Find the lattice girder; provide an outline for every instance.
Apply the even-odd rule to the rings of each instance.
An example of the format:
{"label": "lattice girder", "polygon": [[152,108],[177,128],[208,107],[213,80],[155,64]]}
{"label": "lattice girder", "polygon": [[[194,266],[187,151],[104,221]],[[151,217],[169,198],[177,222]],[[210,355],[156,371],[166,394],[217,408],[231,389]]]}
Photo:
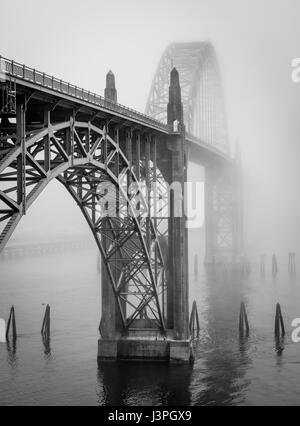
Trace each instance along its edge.
{"label": "lattice girder", "polygon": [[[51,124],[49,115],[48,121],[38,129],[31,130],[14,126],[4,127],[2,121],[0,131],[0,251],[4,248],[19,221],[51,180],[55,178],[64,185],[79,206],[91,229],[103,258],[121,316],[124,330],[128,330],[135,320],[146,310],[158,329],[164,332],[165,328],[162,310],[162,292],[165,288],[164,279],[164,261],[154,223],[149,216],[149,209],[139,182],[134,173],[133,168],[120,146],[119,140],[115,141],[108,133],[105,126],[100,128],[89,122],[79,122],[72,118],[67,121]],[[108,183],[114,186],[119,197],[116,201],[116,217],[107,217],[101,208],[99,186],[103,183]],[[135,183],[143,206],[140,217],[134,208],[134,196],[127,192],[127,180]],[[127,208],[129,216],[124,215]]]}
{"label": "lattice girder", "polygon": [[165,51],[158,66],[152,85],[148,99],[146,109],[146,114],[156,119],[167,122],[167,106],[169,98],[169,93],[170,71],[174,66],[179,73],[184,114],[184,122],[187,132],[207,143],[212,145],[225,153],[229,153],[229,144],[223,92],[219,68],[214,48],[209,42],[197,42],[195,43],[176,43],[169,46]]}

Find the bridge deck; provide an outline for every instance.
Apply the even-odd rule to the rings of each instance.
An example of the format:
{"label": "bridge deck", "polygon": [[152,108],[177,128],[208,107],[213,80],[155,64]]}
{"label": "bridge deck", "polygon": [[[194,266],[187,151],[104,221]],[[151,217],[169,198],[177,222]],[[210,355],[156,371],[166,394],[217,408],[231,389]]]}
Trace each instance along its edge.
{"label": "bridge deck", "polygon": [[[123,120],[131,122],[163,134],[169,134],[173,132],[170,126],[151,117],[118,103],[115,103],[97,94],[74,85],[29,67],[3,57],[0,54],[0,82],[7,79],[11,79],[18,85],[33,90],[33,92],[41,92],[50,95],[94,109],[104,112],[103,113],[119,117]],[[207,143],[190,134],[186,134],[186,140],[189,144],[191,154],[191,159],[201,163],[201,157],[204,156],[203,160],[206,161],[207,157],[229,162],[231,161],[229,155],[223,152],[210,143]]]}
{"label": "bridge deck", "polygon": [[165,133],[170,133],[170,127],[166,124],[152,118],[144,114],[123,105],[107,100],[102,96],[69,83],[24,65],[0,56],[0,79],[10,78],[14,79],[16,83],[26,86],[30,88],[58,95],[63,98],[68,99],[75,100],[82,104],[89,105],[94,108],[100,109],[105,112],[110,112],[141,124],[146,125],[155,130]]}
{"label": "bridge deck", "polygon": [[232,163],[233,161],[228,154],[222,151],[211,144],[209,144],[194,136],[186,132],[185,139],[189,146],[189,160],[192,162],[198,163],[200,164],[205,162],[210,159],[214,160],[218,160],[222,162]]}

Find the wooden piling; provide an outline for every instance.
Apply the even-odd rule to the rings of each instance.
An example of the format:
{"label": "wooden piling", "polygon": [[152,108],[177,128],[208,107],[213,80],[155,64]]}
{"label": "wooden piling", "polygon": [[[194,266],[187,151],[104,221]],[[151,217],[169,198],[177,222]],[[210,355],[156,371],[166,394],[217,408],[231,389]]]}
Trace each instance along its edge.
{"label": "wooden piling", "polygon": [[291,274],[295,274],[296,270],[296,263],[295,259],[296,257],[295,253],[289,253],[289,273]]}
{"label": "wooden piling", "polygon": [[245,303],[243,302],[242,301],[240,309],[239,324],[239,331],[240,337],[249,337],[250,332],[249,323],[246,310]]}
{"label": "wooden piling", "polygon": [[12,338],[15,340],[17,337],[16,319],[15,314],[15,310],[13,305],[11,308],[9,317],[6,330],[6,340],[9,340],[9,336],[10,328],[12,328]]}
{"label": "wooden piling", "polygon": [[275,326],[275,336],[276,338],[283,337],[285,334],[285,330],[284,323],[282,315],[281,307],[279,303],[276,306]]}
{"label": "wooden piling", "polygon": [[190,330],[190,334],[193,338],[195,335],[196,334],[198,338],[199,337],[200,329],[200,325],[198,311],[196,301],[193,302],[193,303],[189,326]]}
{"label": "wooden piling", "polygon": [[50,338],[50,306],[48,305],[47,304],[42,326],[41,333],[44,338]]}

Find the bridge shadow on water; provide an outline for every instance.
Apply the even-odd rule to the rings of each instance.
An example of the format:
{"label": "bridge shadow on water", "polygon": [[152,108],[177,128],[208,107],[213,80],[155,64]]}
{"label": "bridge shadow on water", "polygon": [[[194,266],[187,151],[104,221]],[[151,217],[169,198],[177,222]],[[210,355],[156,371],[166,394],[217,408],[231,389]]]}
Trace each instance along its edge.
{"label": "bridge shadow on water", "polygon": [[97,393],[99,405],[119,406],[173,406],[180,405],[189,406],[191,402],[191,397],[189,387],[192,373],[192,369],[191,365],[167,365],[163,363],[151,363],[147,364],[143,363],[117,362],[119,363],[105,363],[100,366],[98,372],[98,388]]}
{"label": "bridge shadow on water", "polygon": [[251,348],[253,344],[253,337],[240,337],[238,331],[239,308],[242,299],[248,301],[245,292],[245,276],[231,271],[215,271],[211,274],[206,272],[205,276],[197,279],[197,294],[193,295],[196,299],[200,312],[201,330],[199,339],[194,342],[196,356],[194,365],[181,365],[130,363],[104,363],[99,366],[97,396],[99,405],[117,406],[140,405],[172,406],[179,405],[183,406],[198,405],[230,405],[243,404],[245,391],[251,382],[247,377],[247,371],[251,364]]}

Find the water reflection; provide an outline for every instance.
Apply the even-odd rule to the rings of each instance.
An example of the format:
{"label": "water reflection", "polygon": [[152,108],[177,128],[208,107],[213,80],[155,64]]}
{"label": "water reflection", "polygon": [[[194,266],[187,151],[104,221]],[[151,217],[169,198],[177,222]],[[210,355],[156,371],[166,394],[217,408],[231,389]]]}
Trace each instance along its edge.
{"label": "water reflection", "polygon": [[51,339],[48,337],[44,337],[43,335],[42,340],[42,341],[44,349],[44,356],[45,360],[50,360],[52,359],[51,346]]}
{"label": "water reflection", "polygon": [[245,376],[251,361],[249,350],[251,343],[249,338],[239,336],[239,310],[242,300],[247,301],[244,282],[248,275],[248,271],[242,270],[233,270],[221,265],[217,267],[208,269],[200,297],[206,296],[203,318],[205,322],[205,333],[200,340],[198,347],[192,386],[193,392],[193,405],[230,405],[243,403],[246,390],[251,382]]}
{"label": "water reflection", "polygon": [[192,371],[192,365],[170,365],[154,363],[127,363],[119,362],[117,363],[104,363],[99,365],[98,376],[98,401],[99,405],[119,406],[132,405],[161,406],[190,405],[191,397],[189,388]]}
{"label": "water reflection", "polygon": [[13,340],[7,339],[6,345],[7,351],[7,362],[9,366],[12,370],[16,369],[18,367],[17,348],[17,339],[11,339]]}
{"label": "water reflection", "polygon": [[[299,405],[300,385],[297,373],[299,366],[299,345],[291,343],[289,326],[294,318],[299,317],[300,290],[295,273],[289,274],[287,264],[279,261],[279,272],[275,281],[272,276],[271,263],[261,277],[258,255],[251,275],[220,266],[205,271],[199,261],[197,274],[190,274],[190,303],[196,300],[200,323],[200,338],[195,343],[196,357],[194,367],[160,364],[118,363],[96,365],[97,327],[100,315],[100,285],[94,251],[76,253],[40,257],[36,268],[32,268],[33,259],[18,260],[18,269],[12,261],[1,261],[1,286],[0,311],[5,313],[12,304],[17,306],[20,332],[18,343],[12,340],[0,346],[0,404],[52,404],[142,405],[172,406],[177,405],[233,405],[280,404],[284,400]],[[45,300],[55,307],[51,339],[41,339],[39,327],[41,315],[40,306]],[[281,302],[287,327],[285,339],[274,340],[274,309],[277,302]],[[239,338],[239,315],[242,300],[246,305],[250,328],[250,338]]]}
{"label": "water reflection", "polygon": [[[239,308],[242,300],[247,300],[245,289],[245,275],[244,271],[231,270],[227,268],[210,268],[204,278],[204,287],[200,291],[201,298],[205,297],[204,309],[200,338],[194,342],[196,357],[195,366],[175,366],[163,364],[116,363],[104,363],[99,366],[98,377],[98,405],[162,405],[166,406],[179,405],[230,405],[243,403],[247,389],[251,383],[250,379],[246,377],[251,361],[250,349],[254,342],[250,337],[239,336]],[[196,274],[195,279],[200,280]],[[201,286],[200,282],[195,284]]]}
{"label": "water reflection", "polygon": [[275,338],[275,349],[278,356],[281,356],[285,348],[285,338],[284,336],[278,337],[280,336],[276,337]]}

